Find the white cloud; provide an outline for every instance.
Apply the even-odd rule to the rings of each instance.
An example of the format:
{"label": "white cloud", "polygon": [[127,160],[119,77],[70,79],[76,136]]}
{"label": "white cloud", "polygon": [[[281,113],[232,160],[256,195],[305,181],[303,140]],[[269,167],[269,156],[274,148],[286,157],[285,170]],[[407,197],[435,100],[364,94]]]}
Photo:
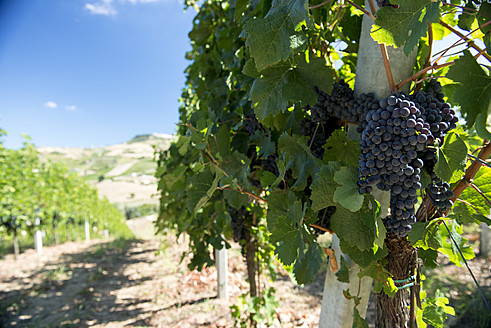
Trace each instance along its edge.
{"label": "white cloud", "polygon": [[44,106],[48,108],[57,108],[57,104],[56,103],[52,101],[49,101],[45,103]]}
{"label": "white cloud", "polygon": [[77,107],[74,105],[68,105],[64,108],[66,108],[66,110],[75,111]]}
{"label": "white cloud", "polygon": [[98,15],[103,15],[107,16],[116,15],[117,11],[115,9],[112,4],[112,0],[102,0],[101,2],[97,3],[89,3],[85,4],[85,9],[90,10],[91,14]]}
{"label": "white cloud", "polygon": [[[98,2],[90,3],[85,3],[85,9],[91,12],[91,14],[98,15],[112,16],[117,14],[117,11],[113,2],[113,0],[99,0]],[[129,2],[133,4],[137,4],[141,3],[141,4],[158,2],[163,0],[119,0],[118,3],[123,4]]]}

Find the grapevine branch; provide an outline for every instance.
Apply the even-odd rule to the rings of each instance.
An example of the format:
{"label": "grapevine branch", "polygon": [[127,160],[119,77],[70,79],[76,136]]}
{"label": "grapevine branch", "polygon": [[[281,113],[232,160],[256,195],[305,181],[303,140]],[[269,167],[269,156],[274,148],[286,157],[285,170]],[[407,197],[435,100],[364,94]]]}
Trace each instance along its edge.
{"label": "grapevine branch", "polygon": [[[487,25],[491,24],[491,20],[471,31],[466,35],[464,35],[460,36],[460,39],[458,40],[443,52],[435,62],[435,63],[439,61],[445,54],[445,53],[456,45],[461,40],[467,41],[466,40],[466,38],[470,35],[471,35],[475,32],[483,27],[487,26]],[[482,51],[478,52],[481,53],[481,52]],[[483,54],[485,53],[484,51]]]}
{"label": "grapevine branch", "polygon": [[[463,40],[467,42],[469,45],[471,47],[479,52],[483,51],[480,47],[475,44],[473,40],[471,40],[466,36],[457,30],[453,27],[446,23],[441,20],[440,19],[439,24],[443,26],[458,36]],[[491,62],[491,57],[488,53],[483,53],[483,55],[487,60]]]}
{"label": "grapevine branch", "polygon": [[[356,8],[361,11],[368,16],[374,21],[375,21],[376,17],[377,16],[373,16],[375,15],[371,13],[366,10],[353,2],[349,0],[345,0],[346,2],[350,4]],[[373,13],[373,10],[372,11]]]}
{"label": "grapevine branch", "polygon": [[329,3],[333,1],[334,0],[330,0],[326,1],[322,3],[312,6],[307,9],[311,9],[309,10],[317,8],[324,6],[324,5]]}

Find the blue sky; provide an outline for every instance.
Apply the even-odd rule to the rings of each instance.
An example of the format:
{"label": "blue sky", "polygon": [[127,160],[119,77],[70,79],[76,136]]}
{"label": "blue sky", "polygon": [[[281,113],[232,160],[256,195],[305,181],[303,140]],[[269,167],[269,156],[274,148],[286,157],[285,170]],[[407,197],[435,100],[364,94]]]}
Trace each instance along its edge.
{"label": "blue sky", "polygon": [[9,134],[2,141],[7,148],[19,148],[23,141],[22,132],[31,136],[36,146],[88,147],[120,143],[128,140],[137,134],[150,133],[174,133],[178,115],[178,99],[185,81],[184,70],[189,63],[184,57],[186,51],[190,49],[188,36],[195,13],[194,8],[184,12],[181,0],[0,0],[0,127]]}

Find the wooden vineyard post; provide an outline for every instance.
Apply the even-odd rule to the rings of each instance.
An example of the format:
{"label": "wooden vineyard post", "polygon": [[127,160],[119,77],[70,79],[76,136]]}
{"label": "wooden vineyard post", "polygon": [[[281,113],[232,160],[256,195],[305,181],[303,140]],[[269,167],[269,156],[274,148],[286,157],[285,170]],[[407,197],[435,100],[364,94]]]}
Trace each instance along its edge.
{"label": "wooden vineyard post", "polygon": [[491,247],[491,230],[487,224],[485,223],[481,223],[480,226],[481,231],[480,232],[480,250],[479,252],[480,256],[487,257],[490,255]]}
{"label": "wooden vineyard post", "polygon": [[[408,57],[404,54],[402,48],[395,49],[390,47],[381,46],[371,38],[370,31],[374,21],[364,14],[359,46],[360,50],[358,54],[354,93],[358,96],[363,93],[373,93],[377,99],[389,96],[392,90],[388,81],[390,75],[396,84],[412,75],[417,53],[413,51]],[[354,301],[343,297],[343,290],[349,289],[351,295],[361,297],[361,304],[357,307],[361,317],[365,317],[372,284],[372,280],[366,277],[360,280],[357,276],[359,269],[357,265],[350,261],[348,256],[342,253],[337,236],[333,235],[332,247],[338,262],[342,256],[346,259],[350,270],[350,283],[346,284],[338,281],[335,274],[327,270],[319,324],[319,328],[352,328]],[[371,193],[381,204],[382,217],[386,217],[388,210],[390,193],[375,190]],[[390,74],[384,67],[383,53],[385,52],[390,62]],[[365,8],[370,8],[370,3],[366,0]],[[410,87],[407,83],[405,87]]]}

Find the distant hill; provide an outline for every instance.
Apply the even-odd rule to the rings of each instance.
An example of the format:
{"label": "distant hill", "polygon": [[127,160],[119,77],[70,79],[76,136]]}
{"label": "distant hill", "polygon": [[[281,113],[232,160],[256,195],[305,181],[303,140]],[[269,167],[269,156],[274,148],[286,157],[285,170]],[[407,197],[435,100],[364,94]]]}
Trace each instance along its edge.
{"label": "distant hill", "polygon": [[55,162],[65,163],[70,169],[97,186],[100,194],[107,197],[111,202],[126,206],[137,206],[142,204],[157,203],[157,197],[151,197],[157,192],[157,182],[154,176],[156,165],[154,159],[155,149],[164,150],[168,148],[174,137],[170,135],[153,133],[138,135],[125,143],[101,147],[81,148],[47,147],[36,148],[41,156]]}

